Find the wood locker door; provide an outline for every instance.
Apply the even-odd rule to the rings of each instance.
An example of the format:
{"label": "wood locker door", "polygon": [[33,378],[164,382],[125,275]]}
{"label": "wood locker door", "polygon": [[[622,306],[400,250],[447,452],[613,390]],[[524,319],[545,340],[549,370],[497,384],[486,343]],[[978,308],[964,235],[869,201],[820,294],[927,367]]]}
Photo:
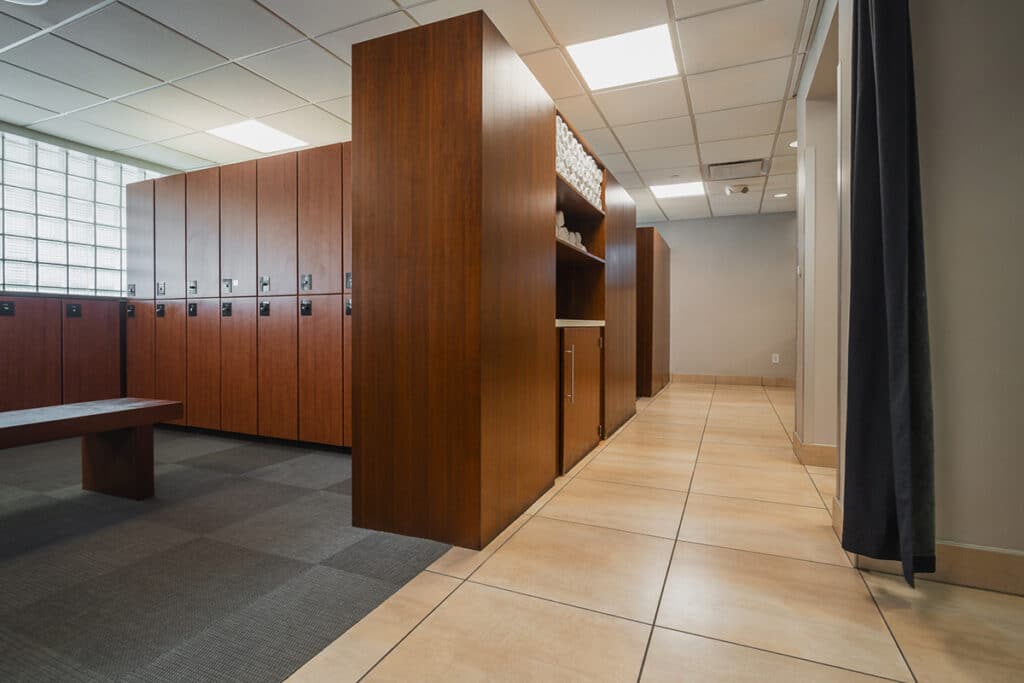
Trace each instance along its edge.
{"label": "wood locker door", "polygon": [[257,294],[262,297],[297,293],[297,156],[295,152],[257,160],[257,279],[259,284]]}
{"label": "wood locker door", "polygon": [[220,354],[221,370],[221,430],[254,435],[258,433],[257,380],[257,299],[251,298],[221,299],[221,350]]}
{"label": "wood locker door", "polygon": [[341,293],[343,288],[342,257],[342,148],[340,143],[298,152],[298,264],[300,295]]}
{"label": "wood locker door", "polygon": [[588,327],[584,328],[564,328],[562,350],[562,388],[563,434],[561,468],[563,474],[567,472],[600,442],[599,430],[601,415],[601,328]]}
{"label": "wood locker door", "polygon": [[300,297],[300,313],[298,321],[299,398],[298,402],[299,428],[299,440],[339,446],[343,444],[344,425],[343,418],[343,297],[339,294]]}
{"label": "wood locker door", "polygon": [[121,329],[120,302],[108,300],[67,299],[62,301],[63,317],[62,344],[63,403],[71,403],[121,397]]}
{"label": "wood locker door", "polygon": [[258,417],[259,435],[294,440],[298,438],[297,391],[297,297],[263,297],[259,299],[257,329]]}
{"label": "wood locker door", "polygon": [[344,428],[342,445],[351,448],[353,443],[353,349],[352,345],[353,301],[352,294],[344,295],[343,342],[343,421]]}
{"label": "wood locker door", "polygon": [[352,260],[352,180],[351,165],[352,161],[351,142],[342,143],[342,230],[343,288],[346,293],[353,291]]}
{"label": "wood locker door", "polygon": [[0,411],[16,410],[60,404],[62,399],[61,384],[61,333],[62,327],[60,301],[56,299],[27,297],[23,298],[0,296],[0,349],[6,358],[0,363]]}
{"label": "wood locker door", "polygon": [[186,183],[184,173],[154,180],[154,215],[155,297],[174,299],[185,297],[186,202]]}
{"label": "wood locker door", "polygon": [[[220,220],[220,244],[221,296],[230,297],[255,296],[257,292],[256,222],[257,218],[257,162],[253,160],[221,167]],[[223,280],[229,280],[227,288]]]}
{"label": "wood locker door", "polygon": [[155,267],[154,256],[154,180],[148,180],[126,185],[126,257],[128,296],[151,300],[154,296]]}
{"label": "wood locker door", "polygon": [[205,298],[218,297],[220,293],[220,169],[215,167],[186,174],[186,297],[191,298]]}
{"label": "wood locker door", "polygon": [[128,397],[145,398],[155,398],[155,332],[154,303],[150,301],[129,301],[126,305],[126,352],[125,356],[126,378],[126,393]]}
{"label": "wood locker door", "polygon": [[[183,402],[183,415],[187,415],[187,369],[186,312],[184,299],[173,301],[156,301],[154,319],[155,360],[154,367],[155,374],[154,387],[155,398]],[[184,418],[169,421],[173,424],[185,424]]]}
{"label": "wood locker door", "polygon": [[186,338],[187,394],[189,400],[185,414],[187,426],[211,429],[220,429],[220,366],[220,302],[216,299],[187,301]]}

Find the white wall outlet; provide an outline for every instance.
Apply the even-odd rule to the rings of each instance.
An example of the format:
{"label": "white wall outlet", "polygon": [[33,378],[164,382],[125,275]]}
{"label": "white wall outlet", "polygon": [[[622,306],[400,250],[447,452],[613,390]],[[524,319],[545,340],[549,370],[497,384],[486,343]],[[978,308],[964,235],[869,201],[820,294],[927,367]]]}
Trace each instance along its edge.
{"label": "white wall outlet", "polygon": [[772,363],[773,364],[780,364],[780,354],[777,353],[773,353],[771,357]]}

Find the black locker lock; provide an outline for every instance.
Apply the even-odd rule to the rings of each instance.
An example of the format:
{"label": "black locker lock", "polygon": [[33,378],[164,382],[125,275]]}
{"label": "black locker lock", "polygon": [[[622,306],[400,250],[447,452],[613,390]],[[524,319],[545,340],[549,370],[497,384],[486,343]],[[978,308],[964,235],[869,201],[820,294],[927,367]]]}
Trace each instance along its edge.
{"label": "black locker lock", "polygon": [[266,317],[270,315],[270,301],[259,301],[259,315]]}
{"label": "black locker lock", "polygon": [[165,317],[165,304],[155,304],[155,317],[160,318]]}
{"label": "black locker lock", "polygon": [[11,317],[15,316],[16,308],[14,301],[0,301],[0,316],[5,317]]}
{"label": "black locker lock", "polygon": [[126,304],[126,316],[130,318],[134,318],[136,310],[134,304]]}
{"label": "black locker lock", "polygon": [[187,308],[189,317],[197,317],[198,313],[198,307],[196,303],[189,303]]}
{"label": "black locker lock", "polygon": [[127,287],[127,295],[130,296],[135,296],[136,294],[136,285],[134,284],[128,284]]}
{"label": "black locker lock", "polygon": [[352,298],[345,298],[345,316],[352,316]]}
{"label": "black locker lock", "polygon": [[300,316],[312,316],[312,300],[300,300]]}
{"label": "black locker lock", "polygon": [[67,304],[66,309],[66,318],[81,318],[82,316],[81,304]]}
{"label": "black locker lock", "polygon": [[232,317],[232,302],[223,302],[221,305],[221,313],[222,317]]}
{"label": "black locker lock", "polygon": [[352,277],[352,272],[346,272],[344,278],[344,288],[350,290],[352,289],[353,278]]}

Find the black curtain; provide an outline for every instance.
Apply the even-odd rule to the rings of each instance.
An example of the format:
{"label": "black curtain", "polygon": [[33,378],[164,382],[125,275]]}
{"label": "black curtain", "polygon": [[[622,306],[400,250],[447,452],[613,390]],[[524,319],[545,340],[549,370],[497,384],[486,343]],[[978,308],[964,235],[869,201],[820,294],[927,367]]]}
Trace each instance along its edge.
{"label": "black curtain", "polygon": [[933,445],[931,387],[914,84],[908,0],[854,0],[851,204],[851,281],[848,400],[845,467],[843,545],[848,551],[874,558],[901,561],[905,580],[913,586],[914,573],[935,571]]}

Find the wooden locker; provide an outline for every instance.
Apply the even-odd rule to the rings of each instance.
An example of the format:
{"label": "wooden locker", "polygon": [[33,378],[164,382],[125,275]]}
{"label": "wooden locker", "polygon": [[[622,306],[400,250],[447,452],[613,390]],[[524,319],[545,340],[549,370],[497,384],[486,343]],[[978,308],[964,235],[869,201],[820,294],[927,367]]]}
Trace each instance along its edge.
{"label": "wooden locker", "polygon": [[253,160],[221,167],[220,214],[220,258],[221,296],[255,296],[257,292],[256,222],[257,218],[257,162]]}
{"label": "wooden locker", "polygon": [[188,301],[186,305],[186,353],[188,405],[185,414],[187,426],[211,429],[220,429],[220,393],[221,389],[220,372],[220,302],[217,298]]}
{"label": "wooden locker", "polygon": [[259,435],[294,440],[298,438],[297,391],[297,298],[292,297],[260,297],[258,304],[257,334],[258,416]]}
{"label": "wooden locker", "polygon": [[257,266],[258,296],[266,296],[293,294],[297,293],[297,153],[287,153],[281,155],[259,159],[257,165]]}
{"label": "wooden locker", "polygon": [[298,266],[300,295],[341,293],[343,288],[342,238],[342,148],[340,143],[298,152]]}
{"label": "wooden locker", "polygon": [[154,256],[154,180],[149,180],[126,185],[126,257],[128,296],[151,300],[154,296],[155,267]]}
{"label": "wooden locker", "polygon": [[122,393],[121,378],[121,305],[119,301],[91,299],[64,299],[62,303],[63,314],[62,341],[62,351],[63,403],[72,403],[121,397]]}
{"label": "wooden locker", "polygon": [[191,298],[211,298],[220,296],[220,169],[215,167],[186,174],[186,297]]}
{"label": "wooden locker", "polygon": [[562,429],[562,445],[560,457],[560,471],[564,475],[600,442],[601,402],[601,368],[602,364],[601,341],[602,328],[594,327],[562,328]]}
{"label": "wooden locker", "polygon": [[220,370],[221,430],[252,435],[258,434],[257,379],[257,299],[251,298],[221,299],[221,331]]}
{"label": "wooden locker", "polygon": [[155,269],[155,298],[177,299],[186,297],[185,283],[186,275],[185,259],[186,239],[186,183],[184,173],[154,180],[154,247]]}
{"label": "wooden locker", "polygon": [[[156,301],[154,317],[155,363],[155,378],[154,382],[155,398],[183,402],[183,415],[187,415],[187,377],[186,302],[182,300],[164,301]],[[173,424],[185,424],[184,418],[169,421]]]}
{"label": "wooden locker", "polygon": [[60,404],[62,399],[61,390],[61,303],[58,299],[0,296],[0,349],[5,358],[0,364],[0,411],[16,410]]}
{"label": "wooden locker", "polygon": [[344,440],[343,401],[343,297],[339,294],[303,296],[299,301],[298,338],[298,391],[299,440],[309,442],[341,446]]}
{"label": "wooden locker", "polygon": [[342,188],[343,244],[342,248],[343,268],[343,288],[345,292],[351,292],[353,288],[352,275],[352,203],[351,142],[342,143]]}
{"label": "wooden locker", "polygon": [[353,441],[353,382],[352,361],[353,357],[352,336],[352,306],[353,298],[351,294],[346,294],[344,298],[343,341],[343,446],[352,447]]}
{"label": "wooden locker", "polygon": [[155,398],[155,341],[154,316],[155,304],[151,301],[132,300],[126,303],[126,338],[125,349],[126,395],[130,397],[143,398]]}

